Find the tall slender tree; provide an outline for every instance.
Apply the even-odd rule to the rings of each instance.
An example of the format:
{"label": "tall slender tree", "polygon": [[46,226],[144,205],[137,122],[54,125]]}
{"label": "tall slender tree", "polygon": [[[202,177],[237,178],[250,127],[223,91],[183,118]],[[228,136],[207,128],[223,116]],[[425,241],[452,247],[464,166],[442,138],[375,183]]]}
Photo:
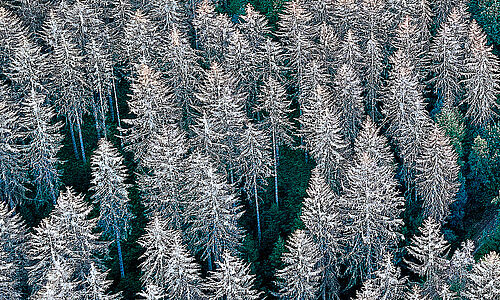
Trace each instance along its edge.
{"label": "tall slender tree", "polygon": [[500,295],[500,287],[499,283],[500,277],[500,256],[495,252],[490,252],[472,267],[472,269],[468,275],[468,283],[463,294],[467,297],[472,300],[480,299],[491,300],[498,298]]}

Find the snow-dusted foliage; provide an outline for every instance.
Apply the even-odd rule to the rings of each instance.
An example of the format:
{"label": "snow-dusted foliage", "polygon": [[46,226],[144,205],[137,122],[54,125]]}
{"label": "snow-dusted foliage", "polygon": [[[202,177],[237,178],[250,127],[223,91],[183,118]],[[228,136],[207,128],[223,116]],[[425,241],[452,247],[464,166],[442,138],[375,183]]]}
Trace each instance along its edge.
{"label": "snow-dusted foliage", "polygon": [[45,283],[39,291],[33,295],[32,299],[37,300],[54,300],[52,299],[63,300],[78,299],[81,293],[76,290],[77,283],[71,279],[72,270],[70,266],[57,257],[54,261],[54,265],[50,267],[46,270],[47,274],[46,276],[47,278]]}
{"label": "snow-dusted foliage", "polygon": [[358,16],[360,8],[356,0],[333,0],[333,9],[332,24],[334,27],[338,36],[342,37],[346,34],[348,30],[354,30],[357,25],[359,24],[358,20]]}
{"label": "snow-dusted foliage", "polygon": [[26,199],[26,188],[24,184],[28,182],[28,174],[23,161],[24,156],[22,147],[17,142],[21,136],[18,110],[7,90],[6,87],[0,84],[0,179],[0,199],[12,208],[21,203]]}
{"label": "snow-dusted foliage", "polygon": [[91,159],[92,177],[91,181],[93,194],[92,199],[99,207],[100,211],[98,224],[103,230],[104,235],[112,239],[117,243],[121,274],[124,278],[123,264],[120,241],[127,238],[130,225],[130,221],[133,217],[128,206],[128,190],[129,184],[125,183],[127,176],[126,168],[123,163],[123,158],[116,148],[107,140],[101,139],[99,142],[98,147]]}
{"label": "snow-dusted foliage", "polygon": [[475,21],[471,21],[469,29],[469,37],[470,43],[466,52],[465,67],[465,78],[463,81],[466,91],[465,97],[463,103],[467,104],[467,116],[473,124],[481,127],[487,125],[497,114],[492,110],[497,108],[496,100],[500,90],[500,75],[499,73],[500,65],[498,57],[492,53],[492,46],[488,46],[486,35]]}
{"label": "snow-dusted foliage", "polygon": [[421,38],[419,29],[416,20],[409,16],[406,16],[399,24],[395,32],[393,43],[394,47],[402,53],[397,56],[397,61],[391,61],[392,65],[401,64],[413,66],[412,72],[417,75],[419,80],[423,79],[427,73],[425,68],[428,64],[428,54],[429,40]]}
{"label": "snow-dusted foliage", "polygon": [[441,227],[440,223],[431,218],[426,218],[420,228],[421,235],[413,237],[411,244],[407,249],[411,259],[407,260],[410,270],[426,279],[424,286],[424,291],[426,295],[435,296],[440,289],[443,283],[445,273],[449,265],[449,262],[446,258],[449,248],[448,242],[444,238],[441,232]]}
{"label": "snow-dusted foliage", "polygon": [[122,297],[118,294],[111,294],[107,292],[109,288],[112,283],[112,281],[106,279],[107,275],[107,272],[103,272],[93,263],[91,263],[90,268],[87,275],[85,275],[82,283],[84,287],[81,292],[81,300],[118,300]]}
{"label": "snow-dusted foliage", "polygon": [[430,298],[423,294],[422,289],[419,285],[415,284],[407,291],[407,292],[405,295],[407,300],[430,300],[428,299]]}
{"label": "snow-dusted foliage", "polygon": [[145,287],[143,291],[137,295],[141,297],[138,299],[151,300],[163,300],[165,296],[164,292],[162,288],[155,285],[149,285]]}
{"label": "snow-dusted foliage", "polygon": [[279,294],[281,299],[299,299],[310,300],[314,299],[318,296],[322,271],[320,268],[321,253],[318,246],[304,230],[297,230],[290,236],[286,251],[282,256],[282,260],[285,265],[283,269],[277,271],[277,281],[276,283],[279,288]]}
{"label": "snow-dusted foliage", "polygon": [[181,1],[169,0],[166,1],[162,0],[148,0],[147,2],[146,9],[152,20],[158,25],[158,29],[162,32],[169,32],[175,27],[180,25],[182,20],[183,7]]}
{"label": "snow-dusted foliage", "polygon": [[161,48],[163,40],[155,23],[152,22],[146,14],[139,10],[136,10],[130,17],[124,29],[124,37],[122,41],[121,47],[123,47],[126,57],[131,65],[136,64],[143,63],[148,65],[155,66],[161,61],[161,56],[162,51]]}
{"label": "snow-dusted foliage", "polygon": [[471,268],[475,261],[473,256],[475,248],[474,242],[471,240],[467,240],[462,243],[460,248],[456,250],[450,260],[450,265],[447,271],[447,279],[449,284],[454,286],[460,290],[463,290],[467,282],[467,276]]}
{"label": "snow-dusted foliage", "polygon": [[187,231],[189,235],[191,246],[202,254],[202,258],[208,262],[209,269],[211,269],[215,261],[219,261],[224,250],[235,252],[240,242],[242,233],[237,224],[238,220],[242,213],[238,205],[238,201],[231,185],[227,184],[224,176],[218,172],[214,164],[204,155],[195,152],[190,159],[190,165],[187,171],[188,174],[186,190],[188,197],[185,211],[186,221],[188,225]]}
{"label": "snow-dusted foliage", "polygon": [[456,200],[456,195],[459,189],[458,174],[459,173],[458,158],[451,144],[449,139],[445,134],[438,126],[433,124],[427,137],[423,142],[422,147],[421,154],[417,159],[416,168],[417,172],[416,189],[420,197],[423,201],[424,216],[429,216],[442,223],[449,213],[449,205]]}
{"label": "snow-dusted foliage", "polygon": [[50,201],[55,203],[59,195],[60,178],[58,169],[61,164],[60,160],[57,156],[59,150],[60,150],[63,137],[59,132],[61,127],[60,123],[51,124],[56,115],[51,106],[44,104],[46,100],[44,96],[32,90],[30,94],[25,98],[22,113],[23,117],[22,121],[24,129],[23,136],[27,144],[25,151],[26,158],[32,179],[32,183],[35,187],[34,200],[37,204],[42,204]]}
{"label": "snow-dusted foliage", "polygon": [[255,275],[251,274],[249,265],[226,250],[222,253],[221,260],[216,263],[216,270],[210,273],[205,287],[209,293],[208,299],[212,299],[215,300],[220,299],[235,300],[239,299],[244,300],[250,300],[259,299],[260,292],[254,289],[255,281]]}
{"label": "snow-dusted foliage", "polygon": [[480,300],[478,299],[491,300],[498,299],[500,296],[500,257],[498,253],[494,252],[490,252],[474,265],[467,277],[468,281],[463,295],[472,300]]}
{"label": "snow-dusted foliage", "polygon": [[26,31],[23,26],[20,20],[6,9],[2,7],[0,7],[0,64],[0,73],[4,73],[4,69],[12,58],[15,52],[21,43],[24,36],[26,36]]}
{"label": "snow-dusted foliage", "polygon": [[[65,272],[69,272],[67,280],[80,281],[88,274],[90,266],[95,263],[98,267],[102,264],[97,255],[106,253],[106,243],[99,241],[99,235],[92,232],[96,225],[96,219],[87,219],[90,209],[81,196],[76,195],[69,189],[60,195],[54,210],[48,218],[43,219],[41,223],[30,236],[28,256],[33,263],[29,267],[29,281],[35,292],[50,282],[51,269],[58,274],[62,272],[59,268],[64,268]],[[64,262],[64,266],[60,265]]]}

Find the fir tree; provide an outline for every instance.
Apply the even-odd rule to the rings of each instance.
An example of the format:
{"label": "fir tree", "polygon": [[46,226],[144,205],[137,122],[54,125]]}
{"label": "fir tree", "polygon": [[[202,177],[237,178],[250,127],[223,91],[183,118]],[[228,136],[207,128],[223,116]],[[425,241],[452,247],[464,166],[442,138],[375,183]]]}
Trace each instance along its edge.
{"label": "fir tree", "polygon": [[123,160],[120,154],[111,143],[105,140],[101,139],[97,149],[92,157],[91,161],[92,173],[93,177],[91,181],[93,194],[91,197],[95,203],[99,205],[100,211],[98,224],[103,228],[104,235],[115,240],[117,246],[121,277],[125,277],[122,254],[121,241],[127,238],[128,233],[130,226],[130,221],[133,217],[128,207],[128,193],[127,189],[129,185],[125,182],[127,175]]}
{"label": "fir tree", "polygon": [[469,30],[469,36],[470,44],[466,54],[465,73],[465,78],[463,81],[466,91],[465,98],[462,103],[466,103],[468,107],[466,115],[474,125],[482,127],[486,125],[495,115],[494,110],[497,106],[496,100],[500,89],[500,75],[497,73],[500,67],[498,58],[492,52],[492,47],[487,45],[487,39],[485,34],[476,22],[472,20]]}
{"label": "fir tree", "polygon": [[259,299],[260,293],[254,289],[255,281],[255,276],[250,273],[250,267],[239,258],[233,255],[227,250],[222,253],[221,261],[216,263],[216,271],[210,273],[206,285],[206,289],[212,294],[207,299],[221,299],[234,300],[239,299],[246,300]]}
{"label": "fir tree", "polygon": [[139,299],[150,300],[163,300],[165,296],[163,289],[157,286],[153,285],[148,285],[142,292],[137,295],[142,297]]}
{"label": "fir tree", "polygon": [[359,6],[357,1],[353,0],[333,0],[333,9],[332,24],[336,30],[338,36],[342,37],[346,34],[348,30],[356,29],[356,25],[358,24]]}
{"label": "fir tree", "polygon": [[319,286],[321,278],[321,269],[318,268],[321,258],[321,254],[319,248],[314,242],[304,231],[299,229],[294,232],[290,237],[287,248],[288,252],[283,253],[282,260],[285,265],[283,269],[277,271],[277,285],[279,288],[279,294],[281,299],[316,299],[319,291]]}
{"label": "fir tree", "polygon": [[158,30],[162,32],[169,32],[175,27],[181,25],[182,17],[182,11],[183,9],[181,5],[178,1],[170,0],[166,1],[154,0],[149,0],[147,5],[147,9],[148,13],[153,21],[158,25]]}
{"label": "fir tree", "polygon": [[460,291],[464,289],[467,282],[467,276],[469,273],[469,271],[475,262],[473,254],[475,249],[474,242],[470,240],[467,240],[461,244],[461,248],[457,249],[453,255],[450,260],[450,265],[447,274],[448,283],[453,286]]}
{"label": "fir tree", "polygon": [[490,252],[474,265],[467,277],[468,281],[463,295],[472,300],[477,300],[481,299],[490,300],[497,299],[500,295],[500,256],[495,252]]}
{"label": "fir tree", "polygon": [[106,279],[108,273],[100,271],[96,265],[92,263],[89,270],[88,275],[85,276],[83,283],[84,287],[81,293],[82,295],[81,300],[118,300],[122,297],[118,294],[111,294],[107,292],[112,284],[112,281]]}
{"label": "fir tree", "polygon": [[50,300],[57,299],[64,300],[77,299],[80,297],[80,293],[76,289],[77,283],[71,280],[71,267],[66,264],[62,261],[56,259],[54,262],[54,266],[47,270],[47,280],[45,284],[40,291],[35,294],[32,298],[35,300]]}

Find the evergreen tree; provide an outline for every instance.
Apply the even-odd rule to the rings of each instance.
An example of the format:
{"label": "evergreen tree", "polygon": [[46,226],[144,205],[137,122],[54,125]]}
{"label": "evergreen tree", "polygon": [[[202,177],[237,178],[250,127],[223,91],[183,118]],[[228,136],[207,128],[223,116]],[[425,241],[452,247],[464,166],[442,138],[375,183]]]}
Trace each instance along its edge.
{"label": "evergreen tree", "polygon": [[407,249],[409,254],[413,259],[407,261],[410,270],[426,279],[424,286],[425,294],[434,297],[440,288],[443,282],[444,276],[449,263],[446,258],[449,247],[441,232],[441,225],[432,218],[426,218],[420,228],[421,235],[413,237],[411,244]]}
{"label": "evergreen tree", "polygon": [[239,258],[233,255],[227,250],[222,253],[221,260],[216,263],[216,271],[210,273],[206,285],[206,289],[212,294],[207,298],[216,300],[221,299],[234,300],[239,299],[246,300],[259,299],[260,293],[254,289],[255,281],[255,276],[250,273],[250,267]]}
{"label": "evergreen tree", "polygon": [[422,290],[419,285],[415,284],[409,290],[406,294],[406,299],[411,300],[429,300],[429,298],[427,296],[423,295]]}
{"label": "evergreen tree", "polygon": [[42,289],[33,295],[32,299],[37,300],[50,300],[57,299],[64,300],[77,299],[80,297],[80,293],[76,291],[76,287],[77,283],[71,280],[71,274],[72,272],[71,267],[66,264],[62,261],[56,259],[53,266],[47,271],[47,280]]}
{"label": "evergreen tree", "polygon": [[183,8],[180,2],[173,0],[164,1],[158,0],[149,0],[147,4],[147,12],[151,17],[152,21],[158,25],[158,30],[162,32],[169,32],[175,27],[181,25],[182,19],[182,12]]}
{"label": "evergreen tree", "polygon": [[58,168],[62,163],[57,157],[63,138],[59,133],[61,125],[60,123],[50,124],[55,117],[55,114],[51,107],[44,105],[45,97],[32,90],[25,100],[22,111],[23,115],[22,124],[25,129],[24,138],[27,143],[26,152],[26,158],[32,179],[32,183],[35,187],[34,200],[37,204],[42,204],[48,201],[52,201],[55,204],[59,194],[60,178]]}
{"label": "evergreen tree", "polygon": [[82,295],[81,300],[118,300],[122,297],[118,294],[109,294],[107,291],[111,285],[112,281],[106,279],[107,275],[107,272],[101,272],[96,265],[92,263],[89,270],[88,274],[85,278],[83,282],[84,287],[81,293]]}
{"label": "evergreen tree", "polygon": [[23,163],[23,147],[17,143],[21,136],[18,111],[6,89],[3,85],[0,85],[0,179],[0,194],[1,200],[8,204],[11,209],[23,202],[26,198],[26,189],[25,185],[28,181],[28,176],[27,171]]}
{"label": "evergreen tree", "polygon": [[449,205],[455,200],[459,185],[458,178],[459,167],[457,163],[458,159],[456,154],[451,145],[449,140],[437,125],[433,125],[429,135],[422,145],[421,155],[417,160],[416,168],[418,172],[416,186],[417,191],[423,200],[424,216],[429,216],[442,223],[449,213]]}
{"label": "evergreen tree", "polygon": [[475,262],[473,254],[475,249],[474,242],[470,240],[467,240],[461,244],[461,248],[457,249],[453,255],[450,260],[450,266],[447,273],[448,283],[453,286],[460,291],[464,289],[467,282],[467,276],[469,273],[469,271]]}
{"label": "evergreen tree", "polygon": [[354,153],[359,156],[364,152],[368,153],[371,157],[375,159],[377,165],[382,166],[386,166],[390,168],[393,172],[395,167],[394,155],[387,146],[388,142],[386,137],[380,134],[380,130],[368,116],[364,122],[363,121],[362,129],[357,137],[356,141],[354,145]]}
{"label": "evergreen tree", "polygon": [[319,291],[319,286],[321,279],[321,269],[318,268],[321,258],[321,253],[316,243],[302,230],[298,229],[290,236],[287,248],[288,252],[283,253],[282,260],[285,265],[283,269],[277,271],[277,285],[279,288],[279,294],[281,299],[316,299]]}
{"label": "evergreen tree", "polygon": [[130,186],[125,182],[127,175],[123,160],[120,154],[109,141],[101,139],[95,152],[91,160],[92,173],[93,177],[91,181],[93,194],[91,198],[95,203],[99,205],[100,211],[98,224],[102,227],[104,235],[115,240],[117,246],[121,277],[125,277],[121,245],[121,240],[126,239],[130,226],[130,221],[133,217],[128,207],[128,193],[127,188]]}
{"label": "evergreen tree", "polygon": [[438,25],[446,21],[451,10],[458,5],[461,1],[462,0],[435,0],[433,4],[433,13],[435,17],[435,23]]}
{"label": "evergreen tree", "polygon": [[18,274],[16,274],[16,266],[11,262],[9,262],[9,255],[2,249],[0,249],[0,299],[5,300],[22,300],[21,294],[18,288],[19,283]]}
{"label": "evergreen tree", "polygon": [[271,77],[265,82],[260,95],[261,106],[259,108],[264,112],[265,116],[263,123],[265,133],[269,136],[272,143],[273,169],[274,183],[275,199],[276,205],[279,205],[278,192],[278,172],[277,168],[279,164],[279,147],[282,145],[291,145],[293,141],[291,134],[293,126],[288,116],[291,111],[291,102],[286,99],[285,91],[281,84]]}
{"label": "evergreen tree", "polygon": [[412,70],[413,74],[418,76],[419,81],[423,80],[427,74],[426,67],[428,64],[428,55],[427,51],[429,42],[427,39],[423,40],[420,33],[416,20],[410,16],[406,16],[399,24],[395,32],[394,39],[392,43],[395,48],[401,52],[401,54],[397,56],[400,61],[399,62],[391,61],[392,65],[402,64],[414,66]]}
{"label": "evergreen tree", "polygon": [[346,34],[348,30],[352,30],[357,28],[358,23],[358,18],[360,6],[359,6],[357,1],[353,0],[333,0],[333,9],[332,24],[336,31],[338,36],[342,37]]}
{"label": "evergreen tree", "polygon": [[332,20],[332,16],[334,5],[333,6],[334,0],[312,0],[310,1],[304,1],[304,5],[306,10],[312,15],[311,21],[311,25],[316,26],[322,24],[331,24]]}
{"label": "evergreen tree", "polygon": [[490,252],[472,267],[472,269],[467,277],[468,281],[463,295],[472,300],[481,299],[490,300],[497,299],[500,295],[500,256],[495,252]]}
{"label": "evergreen tree", "polygon": [[137,295],[142,297],[141,298],[141,299],[148,300],[163,300],[165,296],[164,293],[163,289],[157,286],[153,285],[148,285],[142,292]]}
{"label": "evergreen tree", "polygon": [[238,227],[237,222],[242,213],[237,203],[237,198],[233,191],[233,187],[227,183],[223,175],[219,173],[213,163],[205,156],[195,152],[191,157],[189,167],[187,171],[188,176],[186,190],[189,195],[187,201],[185,212],[188,225],[187,233],[191,240],[190,245],[197,251],[201,252],[203,260],[207,260],[209,270],[212,270],[214,262],[220,260],[225,249],[234,253],[240,242],[242,232]]}
{"label": "evergreen tree", "polygon": [[462,103],[466,103],[468,107],[466,116],[470,119],[473,124],[477,126],[485,126],[495,115],[494,110],[497,106],[496,100],[500,89],[500,75],[497,73],[500,67],[498,58],[492,52],[492,47],[487,45],[487,39],[485,34],[476,22],[472,20],[469,30],[469,36],[470,44],[466,53],[465,68],[466,68],[465,77],[463,81],[466,91],[465,98]]}
{"label": "evergreen tree", "polygon": [[21,43],[22,39],[26,36],[26,31],[23,26],[20,20],[6,9],[0,6],[0,48],[1,52],[0,57],[0,73],[5,73],[4,67],[8,65],[14,54]]}

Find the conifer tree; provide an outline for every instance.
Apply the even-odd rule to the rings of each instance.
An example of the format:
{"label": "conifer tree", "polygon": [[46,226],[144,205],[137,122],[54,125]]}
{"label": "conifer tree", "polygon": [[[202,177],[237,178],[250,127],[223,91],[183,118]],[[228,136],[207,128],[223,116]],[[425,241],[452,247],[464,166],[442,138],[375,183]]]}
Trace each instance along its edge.
{"label": "conifer tree", "polygon": [[128,54],[126,48],[127,47],[123,47],[123,42],[125,38],[126,34],[125,29],[131,18],[133,14],[132,6],[130,0],[109,0],[112,4],[109,13],[110,17],[113,21],[108,24],[110,34],[111,38],[111,44],[113,56],[113,60],[116,62],[125,62],[128,58]]}
{"label": "conifer tree", "polygon": [[209,270],[213,270],[213,263],[220,260],[224,249],[233,252],[238,248],[241,237],[241,231],[238,227],[237,222],[242,213],[238,205],[236,196],[233,191],[233,187],[226,183],[224,176],[217,171],[217,169],[208,157],[198,153],[194,153],[191,157],[189,167],[187,171],[188,179],[186,190],[189,195],[186,206],[185,213],[188,225],[187,230],[191,246],[202,254],[202,259],[207,260]]}
{"label": "conifer tree", "polygon": [[435,0],[433,4],[433,13],[435,17],[435,22],[439,27],[439,25],[447,20],[448,16],[452,9],[458,5],[461,1],[462,0]]}
{"label": "conifer tree", "polygon": [[95,203],[99,205],[100,211],[98,224],[102,227],[105,236],[115,240],[117,246],[121,277],[125,277],[122,254],[121,241],[127,238],[130,225],[130,221],[133,217],[128,207],[128,193],[127,189],[129,185],[125,182],[127,175],[123,160],[120,154],[109,141],[101,139],[95,152],[91,160],[92,173],[93,177],[91,181],[93,194],[91,197]]}
{"label": "conifer tree", "polygon": [[459,187],[458,178],[459,167],[457,163],[458,158],[448,139],[438,126],[433,124],[428,137],[422,144],[421,156],[417,158],[417,163],[416,167],[417,171],[416,190],[423,200],[424,216],[429,216],[442,223],[449,213],[449,205],[456,200],[456,195]]}
{"label": "conifer tree", "polygon": [[62,261],[58,259],[56,259],[53,266],[47,271],[47,280],[40,291],[37,292],[32,298],[35,300],[50,300],[57,299],[64,300],[77,299],[80,297],[80,293],[76,289],[77,283],[71,280],[71,274],[72,272],[71,267],[66,264]]}
{"label": "conifer tree", "polygon": [[277,271],[277,285],[279,288],[279,294],[281,299],[314,299],[318,296],[322,270],[318,268],[320,264],[321,257],[321,253],[316,243],[302,230],[298,229],[290,236],[287,248],[288,252],[283,253],[282,260],[285,265],[283,269]]}
{"label": "conifer tree", "polygon": [[407,261],[410,270],[423,277],[426,281],[424,285],[424,290],[426,295],[435,296],[444,279],[444,274],[448,266],[448,261],[446,258],[448,252],[449,246],[447,242],[444,238],[441,232],[441,225],[432,218],[426,218],[420,228],[421,235],[413,237],[410,245],[407,249],[409,254],[413,259]]}
{"label": "conifer tree", "polygon": [[338,36],[342,37],[346,34],[348,30],[353,30],[359,24],[358,20],[359,10],[360,6],[359,6],[357,1],[353,0],[333,0],[333,9],[332,24],[336,31]]}
{"label": "conifer tree", "polygon": [[463,81],[466,91],[465,98],[462,103],[466,103],[468,107],[466,115],[474,125],[482,127],[486,125],[496,115],[493,110],[497,107],[496,100],[500,90],[500,76],[498,72],[500,65],[498,58],[492,52],[492,47],[487,45],[487,39],[485,34],[476,22],[472,21],[469,28],[469,37],[470,43],[466,52],[465,77]]}
{"label": "conifer tree", "polygon": [[416,284],[414,284],[409,290],[406,294],[406,299],[411,300],[428,300],[429,298],[423,294],[422,290],[420,286]]}
{"label": "conifer tree", "polygon": [[[339,48],[339,63],[341,66],[346,65],[354,70],[357,76],[360,76],[360,73],[364,65],[363,57],[359,43],[358,39],[352,30],[348,30],[343,39],[340,43]],[[338,68],[341,69],[342,67]]]}
{"label": "conifer tree", "polygon": [[418,76],[418,80],[421,81],[427,73],[425,69],[428,64],[428,46],[429,40],[422,40],[419,29],[417,26],[415,19],[410,16],[406,16],[399,24],[395,32],[393,43],[393,45],[397,50],[401,51],[401,54],[397,56],[399,62],[395,61],[391,61],[392,65],[401,64],[408,64],[413,66],[412,73]]}
{"label": "conifer tree", "polygon": [[0,249],[0,299],[5,300],[21,300],[21,294],[18,289],[19,281],[18,274],[16,274],[16,266],[11,262],[9,262],[9,255],[2,249]]}
{"label": "conifer tree", "polygon": [[4,85],[0,85],[0,177],[0,199],[9,205],[11,209],[23,202],[26,198],[26,189],[25,185],[28,181],[28,176],[27,171],[23,163],[23,148],[17,142],[22,136],[20,130],[20,122],[17,108],[14,104]]}
{"label": "conifer tree", "polygon": [[63,137],[59,133],[61,123],[51,124],[55,116],[53,109],[49,106],[44,105],[45,97],[32,90],[30,94],[25,99],[23,107],[23,115],[22,124],[26,131],[22,133],[27,144],[26,151],[26,158],[32,179],[32,183],[35,187],[35,195],[33,200],[38,204],[42,204],[48,201],[52,201],[55,204],[59,194],[60,181],[58,168],[62,163],[57,157],[58,151],[60,150]]}
{"label": "conifer tree", "polygon": [[2,7],[0,9],[0,48],[1,52],[0,57],[0,73],[4,73],[3,68],[8,65],[9,62],[13,57],[17,47],[21,44],[21,40],[26,36],[26,31],[23,26],[20,20],[6,9]]}
{"label": "conifer tree", "polygon": [[458,289],[459,291],[464,289],[467,282],[467,276],[469,273],[469,271],[475,262],[473,254],[475,249],[474,242],[471,240],[467,240],[462,243],[460,248],[456,250],[450,260],[450,265],[447,274],[448,283]]}
{"label": "conifer tree", "polygon": [[313,0],[309,1],[304,1],[304,5],[306,10],[312,15],[311,21],[311,25],[316,26],[322,24],[331,24],[332,20],[333,7],[333,0],[325,0],[327,1],[319,0]]}
{"label": "conifer tree", "polygon": [[371,118],[367,117],[363,123],[362,128],[357,137],[356,142],[354,146],[354,153],[359,156],[364,152],[368,153],[371,157],[375,159],[377,165],[382,166],[386,166],[390,168],[394,171],[395,165],[394,156],[390,150],[387,146],[388,142],[386,137],[380,134],[380,130],[372,120]]}
{"label": "conifer tree", "polygon": [[112,283],[112,281],[106,279],[107,275],[107,272],[102,272],[96,265],[92,263],[89,270],[88,275],[85,276],[83,283],[84,287],[81,292],[82,295],[81,300],[118,300],[122,297],[118,294],[111,294],[107,292]]}
{"label": "conifer tree", "polygon": [[221,299],[234,300],[238,299],[247,300],[259,299],[260,293],[254,289],[255,281],[255,276],[251,274],[249,265],[244,262],[239,258],[235,256],[226,250],[222,254],[221,260],[216,263],[216,270],[210,273],[206,284],[206,288],[212,295],[207,297],[214,300]]}
{"label": "conifer tree", "polygon": [[139,299],[150,300],[163,300],[165,296],[163,289],[157,286],[153,285],[148,285],[142,292],[137,295],[142,297]]}
{"label": "conifer tree", "polygon": [[495,252],[490,252],[474,265],[467,277],[468,281],[465,291],[463,293],[468,299],[475,300],[483,299],[488,300],[498,299],[500,296],[500,256]]}
{"label": "conifer tree", "polygon": [[123,130],[124,134],[123,140],[125,145],[125,149],[133,153],[136,160],[140,161],[147,156],[151,147],[151,143],[155,135],[164,126],[169,123],[175,123],[178,119],[178,111],[174,105],[171,90],[164,82],[159,72],[155,71],[147,65],[143,64],[137,66],[137,76],[131,85],[132,95],[129,104],[131,112],[137,116],[133,119],[126,119],[123,121],[133,127]]}
{"label": "conifer tree", "polygon": [[162,32],[170,32],[174,27],[178,27],[181,25],[182,17],[182,7],[180,2],[173,0],[164,1],[158,0],[149,0],[147,6],[147,12],[151,17],[152,21],[158,25],[158,29]]}
{"label": "conifer tree", "polygon": [[264,84],[259,99],[261,103],[259,108],[264,112],[265,118],[263,122],[264,132],[270,137],[272,150],[274,183],[275,199],[276,205],[279,205],[278,192],[278,173],[277,168],[279,164],[279,147],[282,145],[291,145],[293,141],[291,134],[293,126],[288,116],[291,111],[291,101],[287,100],[284,89],[278,81],[271,77]]}
{"label": "conifer tree", "polygon": [[334,74],[337,67],[336,62],[337,62],[340,44],[340,40],[336,33],[334,26],[329,24],[321,24],[319,27],[318,46],[318,59],[322,62],[324,67],[330,75]]}

